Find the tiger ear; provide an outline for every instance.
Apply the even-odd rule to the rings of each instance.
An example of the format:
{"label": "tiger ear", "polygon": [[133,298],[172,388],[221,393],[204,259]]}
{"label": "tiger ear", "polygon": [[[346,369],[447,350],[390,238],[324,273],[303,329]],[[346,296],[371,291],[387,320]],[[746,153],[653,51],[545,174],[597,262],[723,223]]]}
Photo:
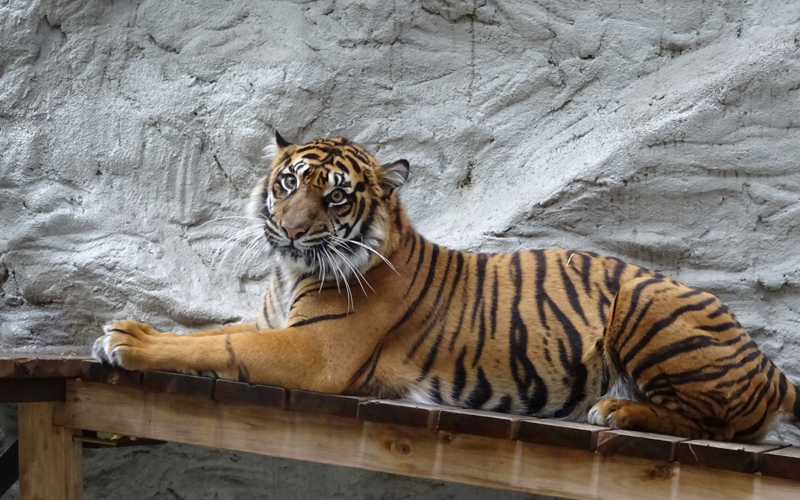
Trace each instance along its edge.
{"label": "tiger ear", "polygon": [[391,163],[385,164],[381,166],[380,185],[383,191],[383,197],[388,198],[394,191],[405,183],[409,174],[409,161],[402,159]]}
{"label": "tiger ear", "polygon": [[291,143],[282,137],[279,132],[275,129],[275,144],[277,145],[278,149],[282,149],[286,147],[291,145]]}

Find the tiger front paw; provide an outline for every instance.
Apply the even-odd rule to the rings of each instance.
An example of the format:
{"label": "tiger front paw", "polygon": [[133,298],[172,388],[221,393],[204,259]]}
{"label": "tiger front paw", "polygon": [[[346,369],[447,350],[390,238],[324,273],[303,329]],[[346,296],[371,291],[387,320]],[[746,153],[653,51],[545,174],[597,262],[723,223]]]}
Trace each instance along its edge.
{"label": "tiger front paw", "polygon": [[620,408],[620,401],[614,398],[606,397],[598,401],[590,410],[587,417],[587,421],[591,424],[602,426],[608,426],[613,424],[612,414]]}
{"label": "tiger front paw", "polygon": [[115,321],[104,327],[105,334],[96,340],[92,349],[92,356],[98,361],[131,370],[139,370],[152,369],[154,364],[153,354],[157,351],[156,346],[159,340],[176,334],[160,332],[147,324],[132,320]]}

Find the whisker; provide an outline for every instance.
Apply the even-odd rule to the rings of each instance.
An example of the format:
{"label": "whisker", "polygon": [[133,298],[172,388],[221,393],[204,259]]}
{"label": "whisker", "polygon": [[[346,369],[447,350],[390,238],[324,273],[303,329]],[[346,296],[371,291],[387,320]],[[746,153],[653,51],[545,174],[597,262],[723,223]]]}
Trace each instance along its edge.
{"label": "whisker", "polygon": [[360,272],[344,254],[333,246],[331,246],[330,249],[338,254],[343,261],[354,273],[354,276],[366,297],[367,293],[362,283],[361,278],[363,278],[367,285],[374,291],[374,289],[369,284],[364,277]]}
{"label": "whisker", "polygon": [[[349,284],[345,275],[343,271],[334,266],[334,270],[337,270],[341,274],[343,283],[345,287],[348,299],[348,313],[352,309],[354,312],[354,304],[351,290]],[[335,261],[328,251],[330,249],[326,248],[325,249],[331,259],[331,262],[334,263]]]}
{"label": "whisker", "polygon": [[393,264],[375,249],[363,243],[353,240],[346,240],[334,235],[333,238],[338,241],[342,242],[351,243],[355,244],[373,253],[383,260],[393,271],[399,275],[399,272],[395,268]]}

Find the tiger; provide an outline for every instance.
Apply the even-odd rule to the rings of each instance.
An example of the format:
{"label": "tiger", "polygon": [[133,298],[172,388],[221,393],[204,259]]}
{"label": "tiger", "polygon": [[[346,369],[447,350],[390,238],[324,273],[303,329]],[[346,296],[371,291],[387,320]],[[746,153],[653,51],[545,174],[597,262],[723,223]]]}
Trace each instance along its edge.
{"label": "tiger", "polygon": [[426,240],[410,223],[397,192],[408,180],[410,163],[404,159],[382,164],[363,147],[345,138],[321,139],[302,144],[293,144],[275,132],[268,172],[259,179],[250,197],[250,212],[257,218],[267,256],[274,268],[255,321],[179,335],[133,320],[112,322],[92,346],[93,357],[128,370],[165,370],[303,390],[381,398],[406,398],[417,402],[590,423],[612,428],[644,431],[697,439],[752,441],[762,439],[778,413],[795,420],[800,416],[798,389],[759,349],[730,310],[712,295],[639,266],[596,253],[553,248],[491,254],[459,252]]}

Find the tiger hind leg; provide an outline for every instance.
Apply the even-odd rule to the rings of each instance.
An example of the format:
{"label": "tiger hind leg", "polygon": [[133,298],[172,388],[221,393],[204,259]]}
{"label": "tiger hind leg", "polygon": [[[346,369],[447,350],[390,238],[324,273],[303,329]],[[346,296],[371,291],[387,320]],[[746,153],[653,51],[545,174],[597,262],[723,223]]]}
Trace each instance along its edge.
{"label": "tiger hind leg", "polygon": [[589,412],[588,419],[589,423],[619,429],[634,430],[666,434],[696,439],[709,439],[730,440],[735,430],[727,426],[716,426],[702,423],[696,420],[686,417],[679,412],[653,403],[620,400],[606,396],[596,403]]}
{"label": "tiger hind leg", "polygon": [[672,434],[684,437],[750,441],[761,437],[780,408],[789,404],[793,394],[785,377],[758,349],[731,312],[712,295],[659,276],[631,280],[619,288],[604,336],[604,360],[609,371],[628,381],[642,401],[633,402],[604,399],[595,406],[590,420],[619,428]]}

